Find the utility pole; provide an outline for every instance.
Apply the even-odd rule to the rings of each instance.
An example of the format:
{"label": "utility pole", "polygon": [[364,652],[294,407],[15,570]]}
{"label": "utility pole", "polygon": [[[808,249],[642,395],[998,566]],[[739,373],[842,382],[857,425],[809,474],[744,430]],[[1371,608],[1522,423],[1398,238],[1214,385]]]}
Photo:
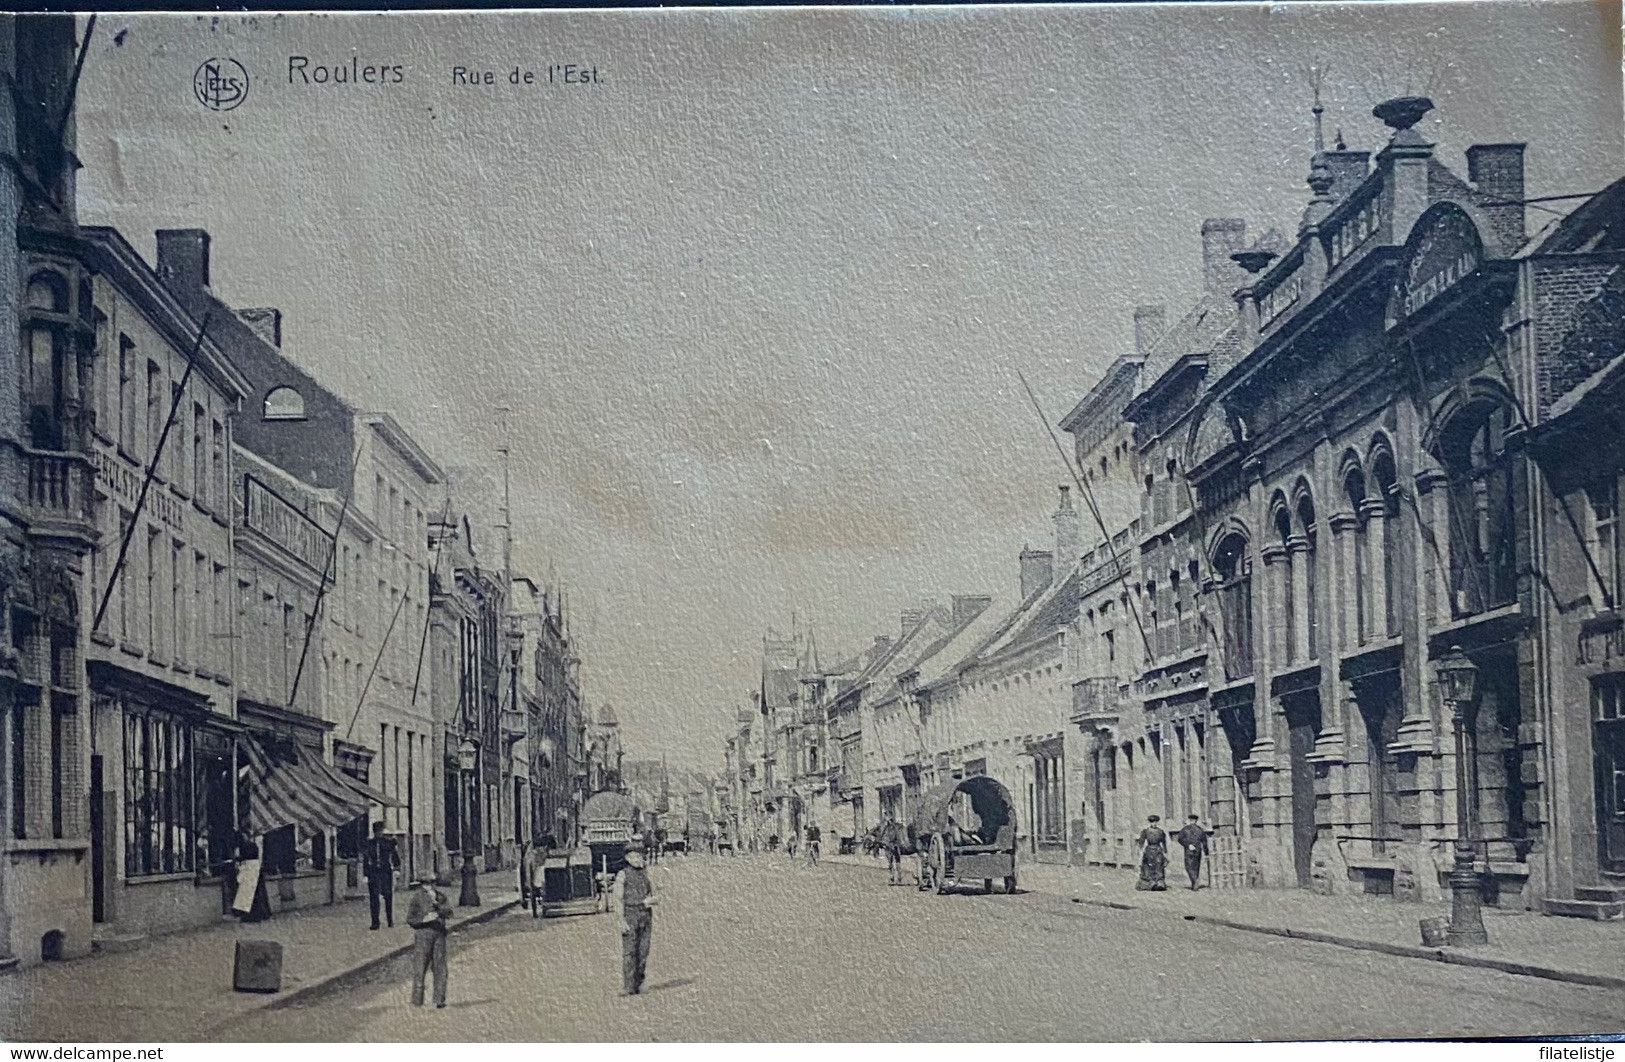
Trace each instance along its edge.
{"label": "utility pole", "polygon": [[499,420],[499,444],[497,448],[501,463],[503,494],[503,572],[506,583],[504,593],[511,587],[512,567],[512,522],[510,468],[510,407],[502,406],[496,409]]}

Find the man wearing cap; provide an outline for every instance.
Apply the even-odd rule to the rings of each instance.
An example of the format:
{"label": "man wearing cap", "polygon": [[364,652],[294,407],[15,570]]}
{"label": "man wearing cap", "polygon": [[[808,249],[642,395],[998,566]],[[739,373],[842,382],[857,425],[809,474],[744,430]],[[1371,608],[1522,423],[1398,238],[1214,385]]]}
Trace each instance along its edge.
{"label": "man wearing cap", "polygon": [[393,928],[393,902],[394,876],[402,864],[395,840],[385,836],[385,824],[380,820],[372,825],[372,837],[365,842],[362,855],[362,870],[368,884],[372,931],[380,929],[380,902],[386,916],[389,927]]}
{"label": "man wearing cap", "polygon": [[616,878],[613,888],[615,904],[620,912],[623,968],[623,995],[639,995],[644,981],[652,934],[652,909],[657,901],[641,852],[636,846],[629,846],[626,855],[626,865]]}
{"label": "man wearing cap", "polygon": [[1193,891],[1200,888],[1201,867],[1204,855],[1208,852],[1208,832],[1200,824],[1200,816],[1192,813],[1188,818],[1188,822],[1174,837],[1184,848],[1184,864]]}
{"label": "man wearing cap", "polygon": [[414,933],[412,968],[413,972],[412,1002],[415,1007],[423,1005],[426,974],[432,969],[434,986],[434,1001],[437,1008],[446,1007],[446,983],[448,975],[447,948],[448,921],[453,913],[450,903],[436,881],[428,877],[420,877],[414,884],[414,889],[408,906],[407,920]]}

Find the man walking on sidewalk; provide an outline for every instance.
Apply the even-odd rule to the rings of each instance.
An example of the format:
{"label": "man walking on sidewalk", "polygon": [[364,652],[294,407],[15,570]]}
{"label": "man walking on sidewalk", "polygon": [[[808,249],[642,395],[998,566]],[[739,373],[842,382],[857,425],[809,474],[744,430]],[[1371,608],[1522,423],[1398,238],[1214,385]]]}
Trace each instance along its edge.
{"label": "man walking on sidewalk", "polygon": [[641,852],[636,847],[629,847],[626,854],[626,866],[617,876],[613,888],[615,903],[620,912],[623,970],[623,995],[639,995],[644,982],[652,935],[652,909],[657,901]]}
{"label": "man walking on sidewalk", "polygon": [[382,902],[388,925],[393,929],[393,896],[394,876],[401,864],[396,842],[384,835],[385,824],[381,821],[373,824],[373,835],[363,846],[362,871],[367,879],[372,930],[379,930],[380,901]]}
{"label": "man walking on sidewalk", "polygon": [[1176,835],[1176,839],[1184,849],[1184,865],[1189,878],[1192,891],[1199,890],[1202,860],[1208,849],[1208,833],[1200,824],[1200,816],[1191,814],[1187,823]]}
{"label": "man walking on sidewalk", "polygon": [[422,877],[417,883],[408,906],[407,920],[414,933],[412,960],[413,979],[412,1005],[423,1006],[426,975],[432,970],[435,1007],[446,1007],[446,984],[448,976],[447,945],[448,921],[452,914],[451,906],[439,883]]}

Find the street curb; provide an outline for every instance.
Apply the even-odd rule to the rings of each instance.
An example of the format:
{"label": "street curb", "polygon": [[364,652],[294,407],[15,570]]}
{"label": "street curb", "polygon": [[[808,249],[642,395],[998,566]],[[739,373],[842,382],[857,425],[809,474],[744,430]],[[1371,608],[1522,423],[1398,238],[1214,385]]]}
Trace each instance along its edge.
{"label": "street curb", "polygon": [[[356,978],[410,953],[415,945],[406,943],[383,954],[331,974],[321,976],[317,980],[286,993],[271,997],[265,1003],[248,1009],[226,1020],[223,1024],[231,1024],[246,1015],[258,1012],[280,1010],[298,1005],[348,979]],[[472,915],[448,929],[448,934],[486,923],[519,906],[521,900],[517,897]]]}
{"label": "street curb", "polygon": [[1072,897],[1072,903],[1121,910],[1141,910],[1178,917],[1182,920],[1259,934],[1322,943],[1354,950],[1371,951],[1401,957],[1429,960],[1457,966],[1491,969],[1510,974],[1596,987],[1625,989],[1625,978],[1565,970],[1478,955],[1455,950],[1387,943],[1323,932],[1254,924],[1213,916],[1166,911],[1118,902]]}

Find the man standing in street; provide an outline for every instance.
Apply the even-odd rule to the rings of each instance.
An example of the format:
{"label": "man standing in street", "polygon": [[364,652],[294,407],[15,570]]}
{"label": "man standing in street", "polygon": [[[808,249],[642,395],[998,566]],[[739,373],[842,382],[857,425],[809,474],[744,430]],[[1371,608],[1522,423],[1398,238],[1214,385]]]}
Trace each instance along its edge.
{"label": "man standing in street", "polygon": [[448,974],[447,947],[448,921],[452,914],[450,902],[435,882],[426,877],[417,882],[408,907],[407,920],[414,933],[412,968],[413,972],[412,1005],[423,1006],[426,975],[432,970],[435,1007],[446,1007],[446,985]]}
{"label": "man standing in street", "polygon": [[622,995],[635,995],[641,992],[651,945],[652,927],[652,909],[657,901],[649,875],[639,850],[629,846],[626,855],[626,866],[617,876],[613,887],[615,905],[620,912],[620,930],[622,943],[623,985]]}
{"label": "man standing in street", "polygon": [[901,828],[889,814],[882,826],[878,839],[887,856],[889,878],[888,885],[903,885],[901,859],[902,855]]}
{"label": "man standing in street", "polygon": [[363,848],[362,869],[367,880],[372,930],[379,930],[380,900],[382,902],[388,925],[393,928],[393,897],[394,875],[401,865],[396,842],[384,835],[385,824],[381,821],[373,824],[372,837],[367,840]]}
{"label": "man standing in street", "polygon": [[1193,891],[1200,889],[1200,875],[1203,858],[1208,850],[1208,833],[1200,824],[1199,815],[1191,814],[1187,823],[1176,835],[1176,839],[1184,848],[1184,864]]}

